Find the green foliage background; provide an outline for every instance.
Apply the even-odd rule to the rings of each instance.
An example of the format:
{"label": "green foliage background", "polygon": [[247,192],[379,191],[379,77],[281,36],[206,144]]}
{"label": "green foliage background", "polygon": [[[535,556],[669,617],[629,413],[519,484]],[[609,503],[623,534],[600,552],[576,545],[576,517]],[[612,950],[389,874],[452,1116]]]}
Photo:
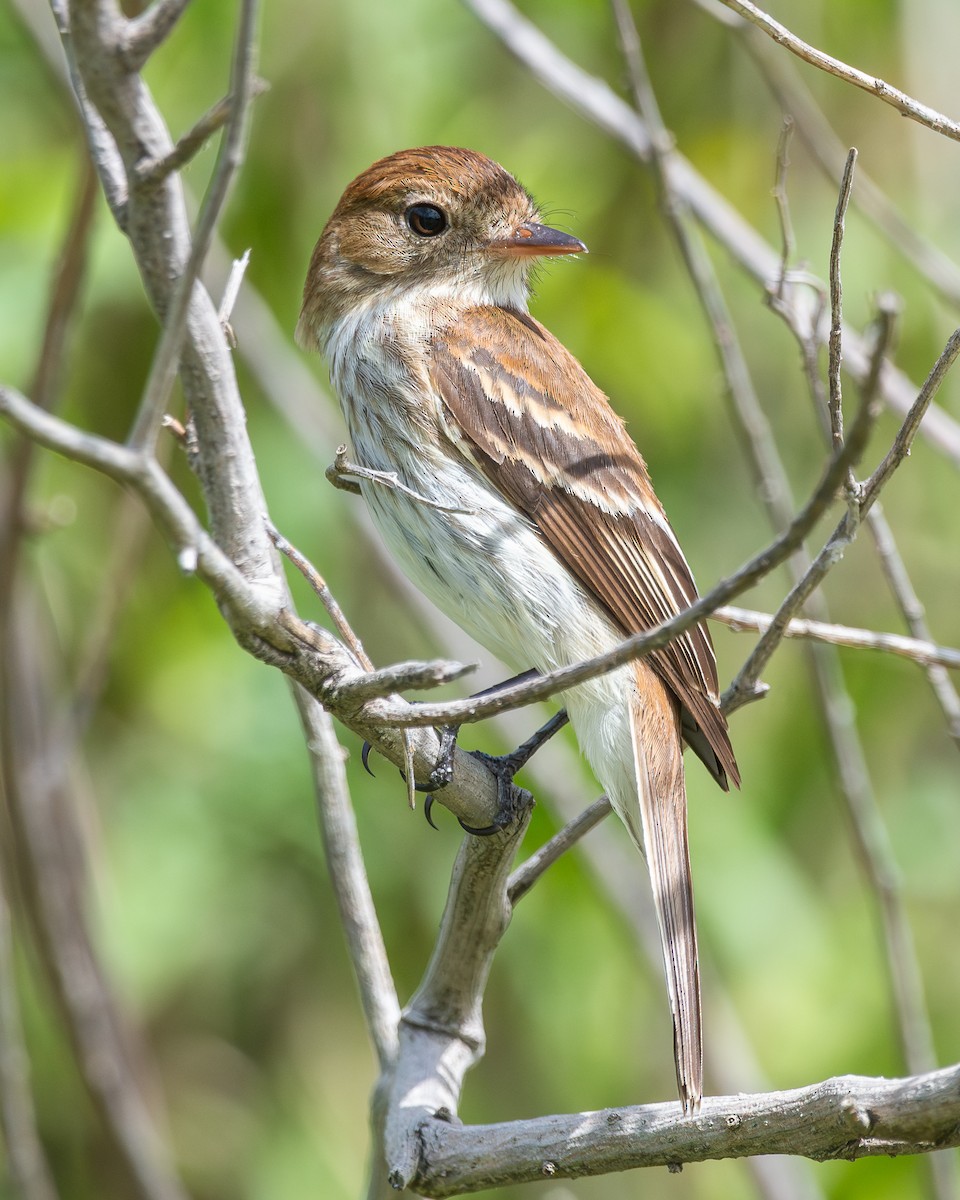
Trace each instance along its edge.
{"label": "green foliage background", "polygon": [[[179,1167],[197,1200],[338,1200],[361,1193],[373,1065],[322,859],[301,735],[282,679],[237,650],[204,588],[181,575],[151,529],[136,584],[119,621],[107,688],[87,739],[82,790],[95,885],[90,907],[115,984],[149,1040]],[[375,158],[407,145],[453,142],[483,150],[519,175],[553,219],[585,238],[592,255],[542,275],[534,312],[575,351],[627,419],[704,588],[763,544],[769,533],[730,427],[709,334],[644,172],[619,146],[541,89],[462,5],[446,0],[273,1],[263,7],[260,73],[271,87],[256,103],[248,159],[221,229],[232,254],[253,249],[248,279],[291,332],[310,248],[345,184]],[[836,1073],[902,1074],[874,908],[851,848],[826,741],[797,642],[783,646],[766,675],[772,694],[733,718],[744,791],[723,797],[695,765],[690,772],[692,834],[709,1012],[720,987],[729,990],[771,1088],[798,1086]],[[475,1122],[672,1098],[674,1085],[662,984],[574,855],[525,900],[497,958],[486,1005],[488,1056],[468,1080],[461,1116]],[[843,660],[880,805],[890,828],[919,948],[940,1062],[960,1060],[960,962],[954,948],[960,901],[957,756],[921,671],[902,660],[844,651]],[[0,8],[0,234],[0,378],[26,389],[35,366],[51,269],[83,167],[83,148],[72,106],[12,7]],[[736,39],[692,4],[645,0],[634,5],[665,119],[686,156],[772,241],[779,239],[771,188],[781,114]],[[378,664],[437,651],[439,626],[416,615],[356,526],[358,501],[328,487],[321,473],[342,434],[339,416],[319,390],[297,396],[327,422],[319,453],[280,417],[245,367],[237,352],[249,423],[274,521],[318,563]],[[448,818],[436,834],[406,808],[397,772],[381,763],[373,780],[361,772],[356,738],[344,733],[357,818],[402,1000],[414,989],[434,938],[459,831]],[[158,337],[126,245],[101,203],[63,397],[63,412],[83,426],[123,438]],[[28,550],[69,675],[97,607],[111,550],[117,489],[82,469],[44,456],[31,494],[41,528]],[[891,109],[804,68],[804,76],[868,171],[942,250],[959,259],[957,146],[899,119]],[[928,3],[778,6],[805,38],[948,109],[957,107],[941,62],[959,19]],[[64,1200],[112,1195],[111,1166],[33,954],[20,942],[21,993],[42,1131]],[[957,470],[922,440],[885,500],[938,641],[960,645]],[[814,484],[824,458],[791,338],[720,252],[714,255],[798,496]],[[863,325],[876,292],[892,287],[906,298],[899,363],[919,381],[957,320],[855,211],[843,251],[847,315]],[[223,0],[195,0],[146,75],[175,136],[226,90],[235,6]],[[644,1194],[707,1199],[755,1194],[742,1164],[704,1163],[671,1178],[660,1171],[498,1193],[593,1200]],[[594,0],[526,0],[524,8],[577,62],[623,89],[622,69],[608,7]],[[789,184],[799,255],[824,276],[836,193],[795,139]],[[901,629],[870,548],[861,543],[834,572],[827,590],[835,619],[874,628]],[[926,1194],[923,1161],[872,1161],[809,1168],[834,1200],[906,1200]],[[721,678],[728,681],[752,643],[717,627]],[[549,795],[540,795],[529,847],[555,830]],[[209,148],[186,171],[187,186],[199,196],[214,160]],[[745,602],[775,606],[786,584],[776,575]],[[869,460],[873,464],[896,425],[885,415]],[[590,801],[597,789],[587,774],[566,784]],[[956,375],[940,401],[960,417]],[[467,742],[496,749],[494,734],[478,729]],[[515,718],[518,740],[534,723],[529,712]],[[195,497],[182,462],[173,475]]]}

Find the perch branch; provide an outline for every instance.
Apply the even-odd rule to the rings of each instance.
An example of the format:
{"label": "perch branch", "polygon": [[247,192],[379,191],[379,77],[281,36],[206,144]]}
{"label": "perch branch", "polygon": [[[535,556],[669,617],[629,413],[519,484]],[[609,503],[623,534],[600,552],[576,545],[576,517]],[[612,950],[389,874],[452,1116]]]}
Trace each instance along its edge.
{"label": "perch branch", "polygon": [[698,1118],[683,1118],[674,1102],[489,1125],[463,1126],[428,1119],[421,1129],[423,1166],[412,1184],[421,1195],[438,1198],[520,1183],[594,1175],[635,1168],[768,1154],[801,1155],[818,1161],[931,1152],[960,1144],[960,1067],[954,1066],[921,1076],[891,1080],[846,1075],[787,1092],[705,1098]]}
{"label": "perch branch", "polygon": [[501,832],[487,837],[465,837],[454,866],[450,889],[433,955],[419,988],[404,1011],[400,1029],[400,1048],[395,1067],[383,1085],[390,1093],[384,1139],[384,1155],[391,1185],[398,1190],[409,1185],[422,1168],[421,1138],[424,1125],[443,1112],[447,1121],[455,1120],[464,1074],[483,1054],[482,998],[494,954],[512,915],[507,893],[510,865],[529,823],[531,800],[526,796],[518,819]]}

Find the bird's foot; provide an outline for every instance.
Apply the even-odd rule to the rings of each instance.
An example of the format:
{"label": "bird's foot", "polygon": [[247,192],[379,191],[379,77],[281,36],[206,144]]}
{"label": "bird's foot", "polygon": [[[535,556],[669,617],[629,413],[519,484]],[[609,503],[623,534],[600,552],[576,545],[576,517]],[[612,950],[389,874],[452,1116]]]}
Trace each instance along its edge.
{"label": "bird's foot", "polygon": [[[567,723],[568,718],[565,710],[561,710],[512,753],[501,756],[493,756],[480,751],[471,751],[472,756],[484,763],[497,779],[498,793],[498,809],[493,822],[484,827],[472,827],[458,817],[458,822],[465,831],[475,836],[489,836],[508,826],[525,806],[532,802],[531,794],[513,784],[514,775],[523,768],[536,751]],[[450,735],[449,755],[452,769],[452,755],[456,740],[456,730],[444,729],[440,742],[443,749],[443,735]],[[434,798],[431,792],[425,799],[424,810],[428,822],[436,829],[431,814]]]}

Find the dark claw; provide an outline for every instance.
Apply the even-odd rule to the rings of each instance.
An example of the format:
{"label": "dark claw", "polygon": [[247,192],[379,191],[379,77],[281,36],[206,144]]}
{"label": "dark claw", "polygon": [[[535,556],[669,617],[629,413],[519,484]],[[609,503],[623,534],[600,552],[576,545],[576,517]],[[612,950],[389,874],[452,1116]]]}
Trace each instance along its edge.
{"label": "dark claw", "polygon": [[434,797],[431,793],[425,796],[423,809],[424,815],[429,825],[436,830],[438,829],[432,818],[431,812],[434,802]]}
{"label": "dark claw", "polygon": [[371,777],[376,777],[369,765],[368,759],[372,748],[370,743],[368,741],[364,741],[361,752],[361,759],[363,767]]}
{"label": "dark claw", "polygon": [[458,818],[458,822],[464,831],[474,836],[484,837],[498,833],[508,821],[501,823],[495,822],[485,827],[478,828],[467,825],[462,819]]}

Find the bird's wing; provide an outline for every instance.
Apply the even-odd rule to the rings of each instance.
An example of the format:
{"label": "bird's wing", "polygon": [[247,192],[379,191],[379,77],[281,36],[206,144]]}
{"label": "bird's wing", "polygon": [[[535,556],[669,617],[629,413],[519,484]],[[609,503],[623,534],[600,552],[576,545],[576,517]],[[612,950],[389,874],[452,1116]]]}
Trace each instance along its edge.
{"label": "bird's wing", "polygon": [[[528,314],[491,305],[469,309],[457,323],[432,339],[431,378],[444,406],[448,432],[498,489],[534,523],[552,549],[599,601],[627,635],[653,628],[689,606],[698,597],[692,575],[652,487],[644,461],[608,401],[564,346]],[[740,781],[724,718],[717,705],[718,684],[715,655],[706,626],[697,625],[648,659],[682,704],[684,736],[721,785]]]}

